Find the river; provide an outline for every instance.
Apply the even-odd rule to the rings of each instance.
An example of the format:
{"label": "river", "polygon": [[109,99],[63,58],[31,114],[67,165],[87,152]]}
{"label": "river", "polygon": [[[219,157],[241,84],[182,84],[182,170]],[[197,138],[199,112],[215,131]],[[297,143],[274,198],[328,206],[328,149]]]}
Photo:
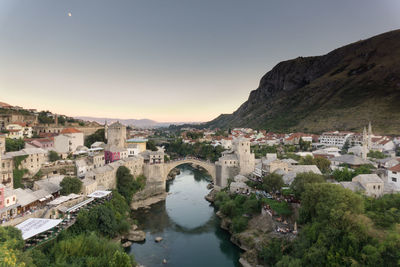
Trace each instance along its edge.
{"label": "river", "polygon": [[[157,266],[196,267],[208,267],[239,266],[240,249],[230,242],[230,234],[219,227],[220,219],[215,215],[214,208],[203,198],[209,191],[206,187],[208,183],[206,174],[188,165],[180,165],[181,174],[167,184],[168,195],[166,200],[153,205],[149,210],[140,210],[134,213],[139,223],[139,229],[146,231],[146,241],[141,243],[135,243],[128,249],[130,253],[134,253],[136,261],[147,267]],[[153,240],[160,235],[164,239],[158,244]],[[163,259],[167,259],[167,264],[162,263]]]}

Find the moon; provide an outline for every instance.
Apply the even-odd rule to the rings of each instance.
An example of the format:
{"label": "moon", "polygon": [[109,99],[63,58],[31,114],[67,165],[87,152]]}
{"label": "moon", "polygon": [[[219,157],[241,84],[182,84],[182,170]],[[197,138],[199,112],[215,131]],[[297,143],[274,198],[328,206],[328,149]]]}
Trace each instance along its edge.
{"label": "moon", "polygon": [[68,16],[71,17],[72,15],[72,13],[70,12],[68,12]]}

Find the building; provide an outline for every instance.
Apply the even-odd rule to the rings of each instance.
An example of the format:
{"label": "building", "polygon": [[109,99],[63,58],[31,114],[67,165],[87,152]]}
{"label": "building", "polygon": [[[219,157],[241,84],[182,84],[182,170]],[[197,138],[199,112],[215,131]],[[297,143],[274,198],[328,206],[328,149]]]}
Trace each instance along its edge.
{"label": "building", "polygon": [[329,132],[324,132],[321,136],[320,134],[319,141],[320,143],[327,146],[334,146],[340,148],[344,147],[343,146],[346,142],[347,140],[351,141],[350,140],[349,138],[355,133],[349,132],[342,132],[336,131],[333,131]]}
{"label": "building", "polygon": [[54,149],[54,142],[53,138],[41,138],[37,139],[34,139],[26,143],[25,147],[32,147],[41,148],[49,151]]}
{"label": "building", "polygon": [[162,150],[154,151],[147,150],[142,152],[139,155],[144,159],[144,163],[155,164],[164,163],[164,153]]}
{"label": "building", "polygon": [[362,165],[369,164],[371,164],[371,162],[367,160],[361,158],[357,156],[348,154],[346,154],[344,155],[330,159],[333,166],[338,166],[342,164],[344,164],[349,166],[352,168],[358,167]]}
{"label": "building", "polygon": [[400,164],[398,164],[392,167],[388,170],[388,183],[392,184],[397,191],[400,190]]}
{"label": "building", "polygon": [[0,164],[1,168],[0,173],[0,180],[1,184],[8,188],[13,188],[13,173],[14,165],[13,158],[10,156],[2,155],[0,152]]}
{"label": "building", "polygon": [[126,140],[126,145],[128,152],[128,156],[131,157],[137,155],[146,150],[146,146],[148,139],[142,138],[134,138]]}
{"label": "building", "polygon": [[18,207],[17,198],[12,188],[6,188],[2,185],[0,183],[0,220],[3,220],[12,218],[16,216],[18,211],[17,210]]}
{"label": "building", "polygon": [[76,148],[84,145],[84,136],[82,132],[74,128],[64,128],[59,135],[54,137],[54,149],[59,153],[64,154],[68,154],[74,152],[75,152]]}
{"label": "building", "polygon": [[104,153],[94,153],[90,155],[89,154],[89,159],[90,159],[93,165],[93,168],[97,168],[101,167],[105,165],[105,157]]}
{"label": "building", "polygon": [[17,122],[13,122],[15,123],[9,124],[6,127],[7,132],[8,130],[8,135],[7,137],[12,139],[27,138],[31,138],[33,133],[32,128],[25,123]]}
{"label": "building", "polygon": [[47,151],[40,148],[26,148],[21,150],[12,152],[8,152],[4,155],[7,157],[13,158],[21,156],[25,157],[24,158],[21,162],[21,164],[20,168],[22,169],[26,169],[30,175],[33,175],[37,173],[45,162],[47,161]]}
{"label": "building", "polygon": [[122,147],[113,146],[107,145],[104,152],[105,162],[106,164],[123,159],[128,157],[128,151],[126,148]]}
{"label": "building", "polygon": [[126,144],[126,126],[117,121],[109,126],[105,125],[105,130],[107,142],[108,145],[117,147],[122,148],[124,148]]}
{"label": "building", "polygon": [[255,157],[253,153],[251,153],[250,146],[250,140],[243,138],[238,138],[233,141],[232,150],[224,151],[218,161],[215,163],[216,167],[216,176],[217,184],[220,184],[222,188],[227,185],[229,178],[232,178],[238,174],[245,175],[251,174],[255,169]]}
{"label": "building", "polygon": [[359,175],[358,175],[352,179],[352,183],[357,183],[362,186],[359,187],[364,191],[364,193],[368,196],[374,197],[376,198],[382,196],[384,192],[384,182],[380,179],[378,175],[374,174],[361,174]]}

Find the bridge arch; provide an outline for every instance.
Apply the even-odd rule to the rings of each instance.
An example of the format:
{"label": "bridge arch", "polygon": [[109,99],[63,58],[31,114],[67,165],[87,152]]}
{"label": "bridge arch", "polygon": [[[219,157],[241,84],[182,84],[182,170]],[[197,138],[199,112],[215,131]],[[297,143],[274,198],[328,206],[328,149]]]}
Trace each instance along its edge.
{"label": "bridge arch", "polygon": [[216,168],[214,163],[196,158],[193,158],[189,157],[187,158],[186,158],[175,160],[170,161],[166,163],[164,163],[164,181],[166,181],[167,177],[171,170],[180,165],[189,163],[192,164],[198,165],[205,169],[212,178],[212,179],[215,185],[216,179]]}

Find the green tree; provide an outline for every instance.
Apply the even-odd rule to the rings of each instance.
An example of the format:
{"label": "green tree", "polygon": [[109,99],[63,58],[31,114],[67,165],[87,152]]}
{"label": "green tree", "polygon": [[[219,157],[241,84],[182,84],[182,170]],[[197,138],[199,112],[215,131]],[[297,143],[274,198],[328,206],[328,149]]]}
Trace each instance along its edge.
{"label": "green tree", "polygon": [[61,159],[61,158],[57,152],[52,150],[50,152],[49,150],[48,157],[48,158],[50,162],[54,162]]}
{"label": "green tree", "polygon": [[25,148],[25,143],[23,139],[22,138],[18,139],[16,139],[6,138],[6,151],[9,152],[14,151],[18,151]]}
{"label": "green tree", "polygon": [[344,144],[341,151],[341,154],[347,154],[349,147],[350,149],[350,144],[348,139],[347,139]]}
{"label": "green tree", "polygon": [[326,173],[330,172],[330,168],[331,162],[327,159],[323,157],[317,157],[319,156],[315,157],[313,161],[315,165],[319,168],[322,173]]}
{"label": "green tree", "polygon": [[321,183],[325,182],[325,180],[323,176],[312,172],[304,172],[306,173],[301,173],[297,174],[294,180],[290,186],[290,187],[294,194],[297,198],[301,198],[305,190],[307,184],[314,183]]}
{"label": "green tree", "polygon": [[282,176],[274,172],[275,173],[271,173],[264,177],[263,178],[263,189],[267,192],[271,192],[275,193],[276,191],[280,191],[283,186],[284,186],[284,182]]}
{"label": "green tree", "polygon": [[40,111],[38,115],[38,119],[39,123],[44,124],[50,124],[54,123],[54,120],[52,116],[51,115],[53,114],[49,111]]}
{"label": "green tree", "polygon": [[300,165],[315,165],[314,159],[311,155],[307,155],[307,156],[301,158],[299,162]]}
{"label": "green tree", "polygon": [[379,159],[383,159],[386,158],[386,155],[383,153],[379,151],[374,151],[372,150],[368,152],[367,156],[373,158]]}
{"label": "green tree", "polygon": [[152,140],[148,140],[148,142],[146,144],[146,148],[147,150],[156,151],[158,150],[154,141]]}
{"label": "green tree", "polygon": [[299,147],[301,151],[309,151],[311,148],[311,142],[307,141],[304,141],[301,137],[299,140]]}
{"label": "green tree", "polygon": [[81,192],[82,186],[82,181],[76,177],[64,177],[60,184],[61,188],[61,194],[63,195],[67,195],[73,193],[77,194]]}
{"label": "green tree", "polygon": [[117,181],[117,189],[120,194],[125,198],[128,204],[130,204],[132,200],[133,194],[141,190],[145,187],[146,183],[146,177],[143,175],[138,176],[136,179],[131,175],[130,171],[127,167],[123,166],[120,166],[117,171],[116,175]]}
{"label": "green tree", "polygon": [[103,129],[99,129],[94,133],[92,134],[87,136],[85,139],[84,145],[89,148],[90,148],[93,143],[98,142],[102,142],[107,143],[107,141],[105,137],[105,130]]}

